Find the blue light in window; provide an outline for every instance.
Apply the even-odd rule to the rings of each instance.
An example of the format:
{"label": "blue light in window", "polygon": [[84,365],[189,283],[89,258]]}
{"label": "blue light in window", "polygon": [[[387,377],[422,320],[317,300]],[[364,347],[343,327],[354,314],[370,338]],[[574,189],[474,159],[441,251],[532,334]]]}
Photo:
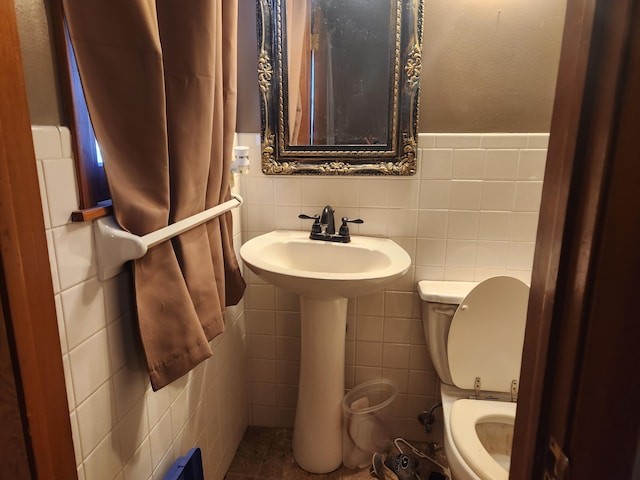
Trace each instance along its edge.
{"label": "blue light in window", "polygon": [[96,155],[96,162],[98,166],[102,167],[103,165],[103,159],[102,155],[101,150],[97,141],[96,139],[95,143]]}

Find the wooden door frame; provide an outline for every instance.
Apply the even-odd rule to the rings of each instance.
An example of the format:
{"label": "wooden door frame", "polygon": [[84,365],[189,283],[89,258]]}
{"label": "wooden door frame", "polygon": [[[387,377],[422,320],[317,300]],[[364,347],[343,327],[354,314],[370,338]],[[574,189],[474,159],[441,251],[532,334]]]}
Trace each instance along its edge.
{"label": "wooden door frame", "polygon": [[[638,380],[627,376],[626,391],[622,391],[624,376],[616,371],[616,358],[635,359],[640,363],[637,346],[628,339],[639,329],[632,322],[627,301],[637,296],[639,259],[636,245],[640,244],[640,227],[619,228],[625,216],[640,218],[639,200],[625,205],[621,199],[632,199],[638,192],[639,159],[638,88],[637,77],[627,78],[631,67],[638,67],[639,36],[637,31],[639,2],[635,0],[568,0],[567,11],[533,269],[510,478],[516,479],[541,478],[549,459],[549,441],[552,436],[568,457],[571,468],[565,478],[630,478],[637,447],[640,418],[632,409],[615,409],[621,394],[640,403]],[[614,439],[624,439],[634,452],[622,448]],[[616,245],[613,251],[604,245]]]}
{"label": "wooden door frame", "polygon": [[5,283],[1,285],[7,333],[18,363],[14,373],[26,425],[28,429],[27,448],[32,454],[30,459],[38,478],[68,480],[77,478],[64,375],[43,215],[36,170],[36,166],[13,0],[0,0],[0,90],[5,100],[0,103],[0,257]]}

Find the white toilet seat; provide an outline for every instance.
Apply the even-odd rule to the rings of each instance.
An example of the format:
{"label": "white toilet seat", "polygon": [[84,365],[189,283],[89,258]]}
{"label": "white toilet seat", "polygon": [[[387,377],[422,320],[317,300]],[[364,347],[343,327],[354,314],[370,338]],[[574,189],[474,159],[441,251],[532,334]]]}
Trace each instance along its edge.
{"label": "white toilet seat", "polygon": [[529,287],[519,280],[511,277],[500,276],[485,280],[472,289],[462,302],[453,317],[449,331],[447,353],[451,377],[456,387],[467,390],[475,390],[477,379],[480,379],[480,389],[493,392],[511,392],[512,381],[519,379],[529,292]]}
{"label": "white toilet seat", "polygon": [[481,443],[476,430],[476,425],[480,423],[491,422],[513,425],[515,421],[516,404],[508,402],[464,399],[460,399],[453,402],[450,418],[450,427],[453,440],[460,454],[469,467],[483,480],[508,480],[509,472],[494,459]]}
{"label": "white toilet seat", "polygon": [[[456,290],[444,289],[432,282],[419,285],[421,299],[431,303],[422,320],[441,323],[425,329],[427,339],[439,361],[444,354],[452,384],[440,384],[444,417],[445,449],[453,477],[462,480],[508,480],[509,474],[511,444],[513,436],[512,428],[515,422],[516,404],[508,401],[517,397],[523,343],[529,293],[529,286],[512,277],[500,276],[488,279],[474,286],[455,284]],[[447,321],[448,311],[431,309],[432,304],[445,301],[459,305],[454,315]],[[440,334],[444,335],[446,342],[445,348],[433,339],[440,339]],[[484,398],[488,396],[496,400],[470,400],[470,396]]]}

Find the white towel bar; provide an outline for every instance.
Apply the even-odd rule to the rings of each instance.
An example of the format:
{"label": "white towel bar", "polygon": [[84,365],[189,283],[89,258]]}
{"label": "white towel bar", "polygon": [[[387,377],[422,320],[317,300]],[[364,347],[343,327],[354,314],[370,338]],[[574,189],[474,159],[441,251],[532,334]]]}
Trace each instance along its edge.
{"label": "white towel bar", "polygon": [[112,216],[100,218],[94,221],[93,228],[95,241],[98,272],[99,281],[105,281],[117,275],[127,261],[138,259],[145,255],[148,249],[204,223],[242,204],[243,200],[241,196],[233,194],[232,199],[209,209],[140,237],[124,230],[120,227]]}

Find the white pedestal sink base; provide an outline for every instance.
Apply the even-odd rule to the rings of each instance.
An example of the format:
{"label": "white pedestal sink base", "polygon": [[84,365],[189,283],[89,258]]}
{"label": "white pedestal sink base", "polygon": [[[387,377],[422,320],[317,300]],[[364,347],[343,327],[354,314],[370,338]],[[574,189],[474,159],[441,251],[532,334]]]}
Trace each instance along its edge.
{"label": "white pedestal sink base", "polygon": [[412,261],[407,252],[390,239],[353,235],[350,243],[338,243],[310,240],[308,232],[292,231],[274,231],[254,238],[244,243],[240,250],[240,255],[247,266],[264,280],[278,287],[299,295],[301,299],[301,354],[299,392],[293,438],[293,454],[299,466],[312,473],[328,473],[338,468],[342,461],[342,401],[344,394],[344,370],[347,298],[365,295],[382,290],[406,273]]}
{"label": "white pedestal sink base", "polygon": [[299,389],[293,437],[293,453],[296,461],[301,468],[312,473],[328,473],[338,468],[342,462],[342,399],[344,395],[344,374],[347,298],[319,299],[300,296],[301,316],[301,351]]}

